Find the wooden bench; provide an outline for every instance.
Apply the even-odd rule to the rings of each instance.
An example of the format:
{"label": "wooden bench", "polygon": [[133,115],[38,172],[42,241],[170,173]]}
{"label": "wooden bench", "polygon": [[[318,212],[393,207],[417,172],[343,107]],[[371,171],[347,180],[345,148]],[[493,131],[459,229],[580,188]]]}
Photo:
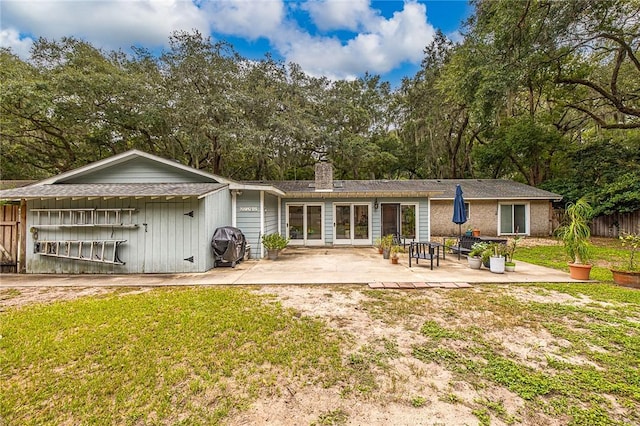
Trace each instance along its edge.
{"label": "wooden bench", "polygon": [[432,242],[411,242],[409,248],[409,267],[413,266],[412,265],[412,259],[415,259],[415,263],[418,264],[421,259],[430,261],[430,269],[433,270],[433,264],[434,258],[436,261],[436,266],[439,266],[439,257],[441,244]]}

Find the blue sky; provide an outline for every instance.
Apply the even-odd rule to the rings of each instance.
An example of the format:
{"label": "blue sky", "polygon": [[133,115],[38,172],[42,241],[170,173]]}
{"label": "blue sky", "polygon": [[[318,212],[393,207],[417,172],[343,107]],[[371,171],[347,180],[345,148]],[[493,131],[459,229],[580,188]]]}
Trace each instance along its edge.
{"label": "blue sky", "polygon": [[438,28],[454,39],[460,39],[460,25],[473,11],[466,1],[436,0],[378,1],[370,0],[107,0],[1,0],[0,5],[0,46],[8,47],[25,59],[33,41],[39,37],[58,39],[64,36],[76,36],[106,50],[127,49],[132,45],[143,46],[158,52],[167,45],[169,35],[174,31],[197,29],[217,40],[229,40],[244,57],[260,60],[268,51],[277,59],[298,63],[309,74],[334,78],[356,78],[367,72],[380,75],[396,86],[403,76],[413,76],[418,68],[425,48]]}

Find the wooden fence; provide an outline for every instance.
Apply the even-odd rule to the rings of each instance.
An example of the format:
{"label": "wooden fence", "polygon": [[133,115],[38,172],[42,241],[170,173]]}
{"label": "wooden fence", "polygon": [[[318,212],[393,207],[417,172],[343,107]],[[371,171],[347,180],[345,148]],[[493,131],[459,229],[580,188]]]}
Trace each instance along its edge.
{"label": "wooden fence", "polygon": [[640,233],[640,210],[632,213],[616,214],[598,217],[593,220],[591,226],[591,231],[593,236],[617,238],[621,233]]}
{"label": "wooden fence", "polygon": [[[606,215],[600,216],[592,220],[590,227],[592,236],[601,237],[617,238],[622,233],[640,233],[640,210],[632,213],[618,213],[610,215]],[[554,230],[563,223],[564,209],[554,209],[552,217],[552,222]]]}

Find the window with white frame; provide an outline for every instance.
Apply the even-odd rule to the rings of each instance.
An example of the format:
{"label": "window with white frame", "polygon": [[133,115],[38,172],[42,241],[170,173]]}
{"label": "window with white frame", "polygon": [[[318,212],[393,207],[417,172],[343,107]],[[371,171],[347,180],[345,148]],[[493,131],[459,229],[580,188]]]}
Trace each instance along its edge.
{"label": "window with white frame", "polygon": [[505,204],[500,204],[499,213],[499,226],[500,234],[528,234],[529,212],[528,204],[524,203],[518,204],[503,203]]}

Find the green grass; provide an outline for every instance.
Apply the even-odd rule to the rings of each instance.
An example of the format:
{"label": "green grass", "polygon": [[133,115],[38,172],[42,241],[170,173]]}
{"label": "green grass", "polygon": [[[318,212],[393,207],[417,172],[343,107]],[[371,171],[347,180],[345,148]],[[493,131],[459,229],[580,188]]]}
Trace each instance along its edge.
{"label": "green grass", "polygon": [[40,425],[49,424],[216,424],[235,412],[245,409],[250,402],[261,395],[281,392],[276,378],[332,385],[343,372],[339,339],[319,321],[294,315],[268,299],[237,289],[170,289],[134,295],[118,295],[27,307],[2,313],[0,327],[0,417],[10,424]]}
{"label": "green grass", "polygon": [[[591,279],[604,282],[613,282],[612,274],[609,268],[612,266],[621,265],[628,261],[628,250],[623,249],[618,239],[609,239],[599,238],[593,240],[593,245],[591,250],[593,267],[591,273]],[[518,247],[515,256],[515,260],[519,260],[568,272],[568,259],[562,246],[559,242],[557,245],[528,247]]]}

